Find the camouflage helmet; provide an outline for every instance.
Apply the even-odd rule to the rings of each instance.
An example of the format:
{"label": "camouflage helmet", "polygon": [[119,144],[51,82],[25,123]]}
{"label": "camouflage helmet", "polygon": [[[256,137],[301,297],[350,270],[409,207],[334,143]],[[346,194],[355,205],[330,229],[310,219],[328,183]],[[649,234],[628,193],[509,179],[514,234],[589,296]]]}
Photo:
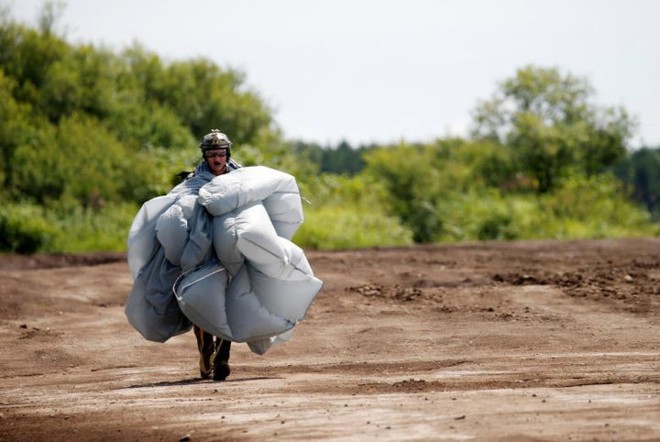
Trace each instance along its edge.
{"label": "camouflage helmet", "polygon": [[223,133],[218,129],[212,129],[210,133],[207,134],[203,137],[199,146],[203,154],[207,150],[222,149],[226,149],[229,157],[232,144],[227,135]]}

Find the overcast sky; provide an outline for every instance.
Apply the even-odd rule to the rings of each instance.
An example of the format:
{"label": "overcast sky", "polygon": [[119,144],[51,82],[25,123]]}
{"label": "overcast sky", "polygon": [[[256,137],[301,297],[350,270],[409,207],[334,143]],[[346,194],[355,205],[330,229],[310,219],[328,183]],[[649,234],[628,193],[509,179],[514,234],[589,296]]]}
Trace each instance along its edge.
{"label": "overcast sky", "polygon": [[[633,146],[660,144],[660,1],[648,0],[231,0],[68,0],[58,26],[72,43],[95,43],[119,51],[136,41],[167,60],[205,56],[221,66],[243,70],[248,86],[257,90],[274,110],[274,116],[287,137],[334,145],[342,138],[355,145],[372,142],[425,141],[448,135],[465,135],[474,108],[480,100],[489,98],[499,83],[527,64],[558,68],[588,79],[596,90],[596,103],[607,106],[623,106],[638,119],[639,126]],[[43,0],[0,0],[14,18],[34,25]]]}

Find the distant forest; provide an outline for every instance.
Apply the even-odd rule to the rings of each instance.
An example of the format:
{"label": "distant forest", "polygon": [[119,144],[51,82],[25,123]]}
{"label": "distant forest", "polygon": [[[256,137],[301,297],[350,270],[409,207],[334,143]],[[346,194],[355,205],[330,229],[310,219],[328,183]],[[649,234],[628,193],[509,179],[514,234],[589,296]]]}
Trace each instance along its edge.
{"label": "distant forest", "polygon": [[[609,168],[625,185],[631,199],[643,204],[656,222],[660,222],[660,146],[655,148],[649,147],[644,147],[627,152],[624,158],[617,162]],[[365,160],[365,154],[382,147],[376,144],[352,146],[347,141],[342,141],[335,146],[300,141],[296,141],[291,144],[296,152],[318,165],[320,172],[335,174],[355,175],[363,171],[367,164]]]}

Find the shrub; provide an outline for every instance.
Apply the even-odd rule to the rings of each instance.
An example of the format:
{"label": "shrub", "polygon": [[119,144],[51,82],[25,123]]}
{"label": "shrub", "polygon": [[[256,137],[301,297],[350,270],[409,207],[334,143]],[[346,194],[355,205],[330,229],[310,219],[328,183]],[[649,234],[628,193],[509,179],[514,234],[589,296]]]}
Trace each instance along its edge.
{"label": "shrub", "polygon": [[49,224],[43,217],[43,211],[40,207],[29,205],[3,205],[0,209],[0,251],[26,254],[30,254],[48,248],[55,237],[59,233],[56,228]]}
{"label": "shrub", "polygon": [[53,240],[48,251],[53,252],[81,252],[104,251],[126,251],[127,237],[130,226],[138,210],[138,205],[131,203],[115,203],[107,205],[100,209],[86,208],[77,205],[56,207],[48,212],[48,221],[58,227],[59,234]]}
{"label": "shrub", "polygon": [[449,194],[437,204],[437,212],[443,226],[441,233],[434,240],[439,241],[500,240],[521,239],[568,239],[649,236],[660,235],[660,227],[650,222],[648,213],[625,198],[619,182],[613,176],[599,175],[594,177],[572,176],[553,192],[541,195],[536,194],[502,193],[496,189],[484,189],[480,191],[456,192]]}
{"label": "shrub", "polygon": [[397,219],[376,211],[364,212],[352,207],[326,206],[318,209],[310,209],[305,212],[306,219],[294,238],[294,242],[302,247],[329,250],[362,248],[378,246],[399,246],[412,244],[412,232],[400,224]]}

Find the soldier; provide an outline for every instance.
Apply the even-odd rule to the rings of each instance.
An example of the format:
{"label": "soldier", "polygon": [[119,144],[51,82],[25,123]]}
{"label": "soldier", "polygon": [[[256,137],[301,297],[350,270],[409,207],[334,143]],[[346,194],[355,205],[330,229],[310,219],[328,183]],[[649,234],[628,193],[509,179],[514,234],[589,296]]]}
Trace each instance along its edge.
{"label": "soldier", "polygon": [[[194,324],[193,328],[200,356],[199,364],[201,377],[206,380],[212,376],[214,381],[224,381],[230,373],[229,362],[231,341],[216,337]],[[210,172],[216,176],[228,173],[241,166],[231,159],[231,143],[228,137],[217,129],[213,129],[210,133],[204,136],[199,146],[204,160]]]}

